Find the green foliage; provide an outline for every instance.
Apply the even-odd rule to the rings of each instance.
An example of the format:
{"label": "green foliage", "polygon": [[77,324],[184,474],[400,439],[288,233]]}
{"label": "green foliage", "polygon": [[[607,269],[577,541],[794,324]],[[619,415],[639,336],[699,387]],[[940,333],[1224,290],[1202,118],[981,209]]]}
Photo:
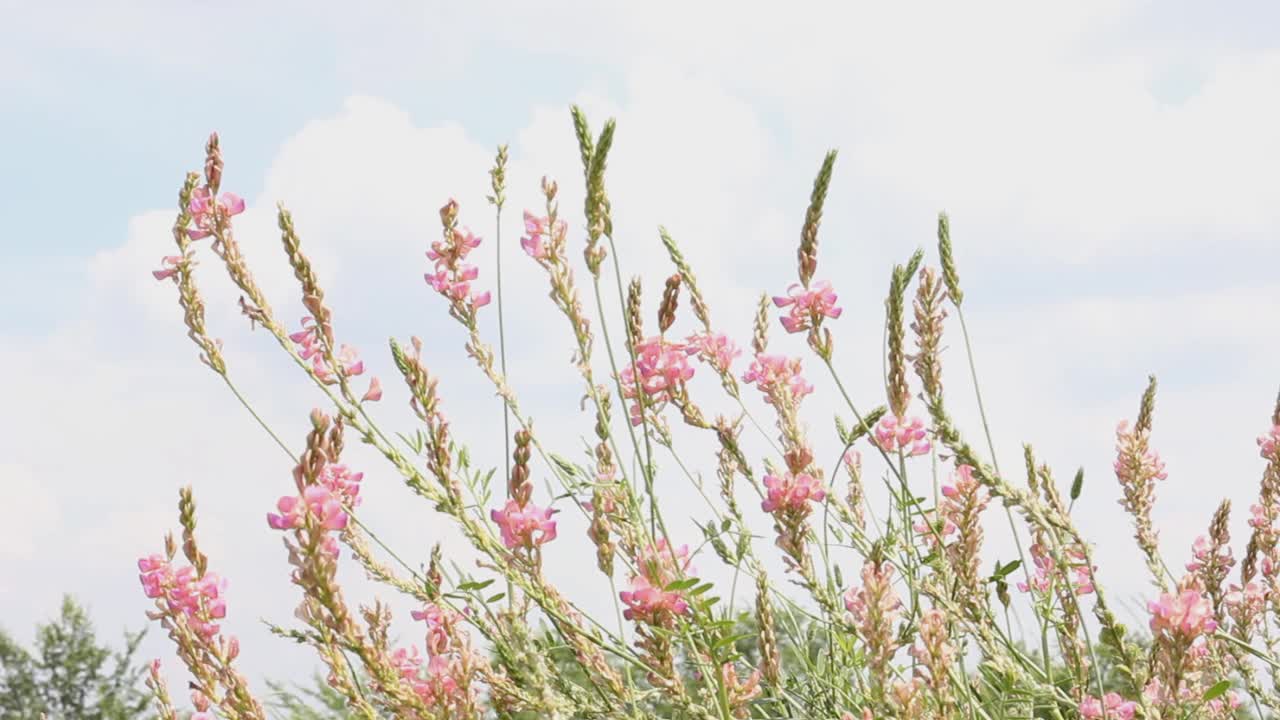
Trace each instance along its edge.
{"label": "green foliage", "polygon": [[268,685],[273,696],[267,704],[281,720],[344,720],[357,717],[347,710],[345,697],[328,685],[323,675],[317,673],[312,678],[311,687],[287,687],[281,683],[268,681]]}
{"label": "green foliage", "polygon": [[29,650],[19,645],[9,634],[0,629],[0,720],[37,720],[43,716],[51,720],[131,720],[144,717],[149,697],[141,682],[145,667],[134,660],[143,632],[124,634],[124,648],[118,651],[98,642],[87,612],[69,596],[64,598],[58,619],[37,627],[34,647]]}

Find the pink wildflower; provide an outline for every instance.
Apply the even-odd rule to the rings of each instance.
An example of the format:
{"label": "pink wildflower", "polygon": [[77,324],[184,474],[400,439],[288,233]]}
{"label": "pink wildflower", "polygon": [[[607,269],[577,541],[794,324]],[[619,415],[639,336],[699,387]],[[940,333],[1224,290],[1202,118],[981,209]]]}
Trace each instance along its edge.
{"label": "pink wildflower", "polygon": [[762,354],[757,354],[750,367],[743,377],[744,382],[754,383],[765,396],[768,403],[777,407],[785,395],[789,403],[797,403],[805,396],[813,392],[813,386],[802,377],[801,359],[778,355]]}
{"label": "pink wildflower", "polygon": [[179,265],[184,258],[181,256],[165,256],[161,262],[161,269],[152,272],[153,277],[159,281],[167,279],[172,279],[176,284],[178,281],[177,274]]}
{"label": "pink wildflower", "polygon": [[1137,702],[1124,700],[1119,694],[1111,692],[1106,694],[1101,700],[1094,696],[1087,697],[1080,703],[1079,708],[1082,717],[1088,720],[1132,720],[1137,707]]}
{"label": "pink wildflower", "polygon": [[556,254],[564,245],[567,233],[567,223],[562,220],[557,220],[553,229],[549,227],[549,219],[545,217],[539,217],[526,210],[524,214],[525,234],[521,239],[521,246],[529,256],[539,261],[546,261]]}
{"label": "pink wildflower", "polygon": [[225,618],[227,607],[224,595],[228,583],[216,573],[208,572],[202,577],[197,577],[195,568],[187,565],[175,571],[169,561],[160,555],[152,555],[139,559],[140,580],[146,597],[163,601],[165,608],[171,613],[184,616],[188,626],[205,640],[210,640],[219,632],[220,626],[213,621]]}
{"label": "pink wildflower", "polygon": [[[310,315],[301,319],[302,329],[291,334],[289,338],[297,347],[302,360],[311,362],[313,372],[322,383],[329,385],[339,382],[325,356],[324,346],[321,341],[322,328]],[[343,377],[353,377],[363,374],[364,366],[354,347],[343,344],[334,355]]]}
{"label": "pink wildflower", "polygon": [[637,562],[637,574],[631,578],[631,590],[618,593],[620,599],[627,607],[623,614],[627,619],[652,624],[661,624],[672,616],[685,614],[690,608],[681,591],[664,590],[671,582],[693,573],[688,545],[683,545],[673,551],[664,539],[654,544],[641,550]]}
{"label": "pink wildflower", "polygon": [[1231,548],[1227,545],[1217,546],[1206,536],[1200,535],[1194,541],[1192,550],[1193,558],[1185,567],[1190,572],[1197,572],[1205,568],[1226,570],[1234,566],[1235,562]]}
{"label": "pink wildflower", "polygon": [[940,514],[935,510],[924,511],[923,516],[913,523],[913,530],[920,536],[926,539],[932,545],[936,547],[939,543],[939,536],[944,544],[948,537],[957,532],[958,528],[951,518],[944,514]]}
{"label": "pink wildflower", "polygon": [[269,513],[267,517],[269,526],[274,529],[284,530],[301,528],[305,526],[308,509],[322,528],[328,530],[344,530],[348,523],[348,516],[342,505],[341,496],[322,485],[309,485],[304,490],[302,496],[282,496],[277,503],[279,514]]}
{"label": "pink wildflower", "polygon": [[375,402],[381,400],[383,392],[379,378],[373,377],[370,382],[369,388],[362,397],[361,400],[365,402]]}
{"label": "pink wildflower", "polygon": [[542,509],[531,503],[521,507],[515,499],[508,500],[503,510],[495,509],[491,511],[491,517],[499,526],[504,545],[509,549],[523,548],[532,549],[555,539],[557,535],[557,523],[551,519],[554,512],[551,508]]}
{"label": "pink wildflower", "polygon": [[1213,632],[1217,627],[1210,601],[1196,590],[1186,589],[1175,594],[1163,593],[1158,601],[1148,601],[1148,610],[1151,615],[1150,628],[1157,635],[1165,634],[1178,637],[1190,641],[1202,634]]}
{"label": "pink wildflower", "polygon": [[1257,438],[1257,444],[1259,445],[1261,457],[1265,459],[1280,461],[1280,457],[1277,453],[1280,448],[1280,425],[1275,425],[1268,433]]}
{"label": "pink wildflower", "polygon": [[767,491],[766,499],[762,503],[762,510],[773,513],[781,511],[808,511],[810,501],[819,502],[826,498],[826,493],[819,481],[810,475],[805,473],[794,475],[788,472],[780,476],[769,474],[762,479]]}
{"label": "pink wildflower", "polygon": [[1164,462],[1160,458],[1158,453],[1147,448],[1147,438],[1145,433],[1140,434],[1131,430],[1127,421],[1121,421],[1118,425],[1116,433],[1117,439],[1117,458],[1114,464],[1114,469],[1122,485],[1142,485],[1154,480],[1167,480]]}
{"label": "pink wildflower", "polygon": [[639,343],[635,346],[636,364],[625,368],[620,373],[624,397],[634,400],[629,411],[632,424],[639,425],[642,420],[638,393],[643,393],[650,405],[660,409],[663,404],[676,397],[682,390],[683,386],[694,374],[694,370],[688,363],[686,345],[666,341],[661,336],[653,336]]}
{"label": "pink wildflower", "polygon": [[[1056,562],[1042,544],[1036,543],[1031,546],[1030,552],[1035,569],[1034,575],[1030,579],[1030,583],[1021,580],[1016,585],[1021,592],[1035,591],[1043,594],[1051,591],[1055,581],[1065,582],[1067,578],[1062,578]],[[1073,546],[1064,548],[1065,553],[1070,562],[1072,592],[1077,595],[1091,594],[1095,591],[1090,567],[1086,563],[1086,556],[1082,550]]]}
{"label": "pink wildflower", "polygon": [[686,352],[715,367],[719,372],[727,373],[734,359],[741,355],[741,351],[729,337],[722,333],[716,333],[705,332],[691,335],[687,338]]}
{"label": "pink wildflower", "polygon": [[197,240],[211,235],[216,227],[219,218],[224,219],[242,213],[245,209],[245,201],[231,192],[223,193],[214,204],[211,194],[207,187],[201,187],[192,192],[188,210],[196,227],[187,231],[191,240]]}
{"label": "pink wildflower", "polygon": [[663,614],[680,615],[688,613],[689,605],[680,592],[663,590],[663,586],[655,586],[648,578],[638,574],[631,579],[631,590],[619,592],[619,598],[627,606],[623,613],[626,619],[656,624],[655,620]]}
{"label": "pink wildflower", "polygon": [[477,267],[464,262],[469,253],[481,244],[482,239],[466,229],[456,228],[453,224],[457,209],[457,202],[451,199],[441,211],[442,219],[446,220],[446,228],[442,238],[433,242],[425,255],[433,262],[434,272],[425,273],[424,278],[433,289],[450,300],[456,311],[459,304],[469,305],[472,312],[490,303],[491,295],[488,291],[477,293],[471,289],[471,282],[478,277],[479,271]]}
{"label": "pink wildflower", "polygon": [[427,646],[429,654],[438,655],[447,652],[454,624],[462,618],[461,614],[433,603],[429,603],[420,611],[411,611],[412,620],[425,622],[428,629]]}
{"label": "pink wildflower", "polygon": [[835,306],[837,296],[828,281],[822,281],[807,289],[798,283],[788,287],[787,297],[775,296],[772,301],[779,308],[790,306],[789,314],[781,318],[781,323],[789,333],[803,332],[820,324],[824,316],[835,319],[841,315],[842,309]]}
{"label": "pink wildflower", "polygon": [[932,449],[923,420],[918,417],[905,418],[887,415],[876,425],[873,442],[886,452],[902,451],[908,456],[917,456],[926,454]]}

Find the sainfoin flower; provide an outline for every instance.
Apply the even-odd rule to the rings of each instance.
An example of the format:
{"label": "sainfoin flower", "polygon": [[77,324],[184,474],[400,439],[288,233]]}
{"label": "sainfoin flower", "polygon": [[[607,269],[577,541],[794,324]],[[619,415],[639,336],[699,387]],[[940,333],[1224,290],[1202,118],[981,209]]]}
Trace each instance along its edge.
{"label": "sainfoin flower", "polygon": [[195,568],[188,566],[175,570],[169,560],[160,555],[151,555],[139,559],[137,564],[140,572],[140,580],[147,598],[162,600],[169,612],[185,617],[187,625],[202,638],[209,640],[219,632],[220,627],[215,621],[225,618],[227,607],[224,595],[228,583],[215,572],[206,572],[203,577],[198,577]]}
{"label": "sainfoin flower", "polygon": [[1157,601],[1148,601],[1148,610],[1151,616],[1150,629],[1157,635],[1165,634],[1190,641],[1202,634],[1213,632],[1217,627],[1211,602],[1201,593],[1187,588],[1176,593],[1163,593]]}
{"label": "sainfoin flower", "polygon": [[826,498],[825,490],[817,479],[806,473],[794,474],[788,472],[781,475],[767,475],[762,479],[766,489],[766,497],[762,503],[762,508],[765,512],[794,511],[808,511],[810,501],[819,502]]}
{"label": "sainfoin flower", "polygon": [[721,372],[728,372],[733,361],[741,355],[741,351],[733,341],[726,334],[705,332],[691,335],[686,340],[686,353],[697,356],[701,360],[711,365]]}
{"label": "sainfoin flower", "polygon": [[300,496],[282,496],[277,503],[278,513],[268,513],[268,523],[271,528],[280,530],[301,528],[305,526],[306,518],[309,511],[321,528],[328,530],[342,530],[348,525],[348,516],[342,505],[341,496],[321,485],[308,485]]}
{"label": "sainfoin flower", "polygon": [[684,344],[667,341],[658,335],[635,344],[636,365],[623,368],[620,374],[624,397],[635,401],[630,407],[629,413],[632,425],[639,425],[642,420],[638,393],[643,393],[649,406],[659,409],[679,393],[684,383],[693,377],[694,369],[689,364],[687,358],[688,353]]}
{"label": "sainfoin flower", "polygon": [[797,403],[805,396],[813,392],[814,387],[802,377],[801,359],[761,353],[756,355],[750,367],[743,377],[744,382],[754,383],[765,396],[767,402],[776,406],[783,401],[784,393],[791,403]]}
{"label": "sainfoin flower", "polygon": [[[313,372],[321,382],[330,385],[338,382],[334,369],[327,360],[321,338],[322,328],[310,315],[301,319],[302,329],[289,335],[290,340],[296,344],[300,359],[310,362]],[[343,377],[353,377],[363,374],[364,366],[355,348],[345,344],[340,346],[334,355]]]}
{"label": "sainfoin flower", "polygon": [[567,223],[562,220],[557,220],[553,228],[549,227],[549,219],[545,217],[540,217],[527,210],[524,213],[525,234],[521,239],[521,246],[530,257],[540,261],[546,260],[560,248],[563,247],[567,233]]}
{"label": "sainfoin flower", "polygon": [[1193,543],[1192,552],[1192,561],[1186,564],[1187,572],[1196,572],[1206,568],[1213,570],[1220,570],[1224,572],[1235,564],[1231,548],[1227,545],[1216,546],[1207,536],[1199,535]]}
{"label": "sainfoin flower", "polygon": [[196,227],[187,231],[190,239],[197,240],[211,235],[219,217],[226,218],[242,213],[245,209],[245,200],[230,192],[221,194],[215,203],[208,188],[202,186],[192,192],[188,210]]}
{"label": "sainfoin flower", "polygon": [[908,456],[916,456],[926,454],[932,449],[923,420],[918,417],[903,418],[887,415],[877,425],[874,431],[874,443],[886,452],[902,451]]}
{"label": "sainfoin flower", "polygon": [[818,325],[825,316],[834,319],[841,315],[842,309],[835,306],[837,296],[828,281],[822,281],[806,289],[801,284],[794,284],[789,287],[786,296],[774,296],[773,301],[778,308],[789,307],[789,314],[781,318],[781,323],[789,333],[803,332]]}
{"label": "sainfoin flower", "polygon": [[491,510],[491,517],[499,526],[504,545],[510,549],[520,548],[531,549],[556,539],[557,534],[556,523],[552,518],[554,510],[550,508],[542,509],[530,502],[522,507],[513,498],[501,509]]}
{"label": "sainfoin flower", "polygon": [[161,269],[152,271],[153,276],[156,280],[161,281],[167,279],[172,279],[176,284],[178,281],[177,274],[180,264],[183,259],[182,256],[165,256],[161,262]]}
{"label": "sainfoin flower", "polygon": [[690,576],[693,572],[688,545],[683,545],[673,551],[665,540],[660,541],[641,550],[636,562],[638,573],[631,578],[631,590],[619,592],[619,597],[626,607],[623,614],[627,619],[652,624],[661,624],[672,616],[685,614],[690,609],[682,591],[665,589],[668,585],[684,576]]}
{"label": "sainfoin flower", "polygon": [[1280,425],[1274,425],[1268,433],[1257,438],[1257,443],[1260,449],[1260,454],[1262,458],[1270,460],[1274,459],[1280,460],[1277,451],[1280,450]]}
{"label": "sainfoin flower", "polygon": [[471,289],[471,283],[478,277],[479,271],[477,267],[464,262],[469,253],[481,244],[482,239],[464,228],[453,227],[453,223],[457,210],[457,202],[451,199],[441,211],[441,215],[448,223],[443,238],[432,243],[426,255],[433,263],[434,272],[425,273],[424,278],[431,287],[454,303],[467,303],[475,310],[490,303],[491,295],[488,291],[476,292]]}
{"label": "sainfoin flower", "polygon": [[1087,697],[1080,703],[1079,710],[1082,717],[1091,720],[1132,720],[1137,708],[1137,702],[1124,700],[1119,694],[1111,692],[1105,694],[1102,699],[1093,696]]}
{"label": "sainfoin flower", "polygon": [[1056,561],[1040,543],[1035,543],[1029,548],[1035,570],[1029,582],[1019,581],[1016,585],[1020,591],[1046,593],[1052,590],[1055,582],[1070,582],[1073,594],[1080,595],[1094,593],[1091,569],[1086,562],[1086,556],[1082,550],[1074,546],[1064,547],[1064,552],[1070,563],[1070,578],[1066,577],[1060,572]]}

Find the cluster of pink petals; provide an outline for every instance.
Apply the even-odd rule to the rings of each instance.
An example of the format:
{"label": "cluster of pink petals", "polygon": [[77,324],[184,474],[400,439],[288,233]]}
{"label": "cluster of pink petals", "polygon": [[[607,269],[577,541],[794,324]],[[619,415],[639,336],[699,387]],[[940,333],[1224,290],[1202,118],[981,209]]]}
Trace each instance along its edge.
{"label": "cluster of pink petals", "polygon": [[460,688],[452,673],[451,663],[446,655],[439,654],[433,655],[424,663],[421,655],[416,648],[398,648],[391,653],[391,661],[403,680],[424,703],[430,707],[440,707],[450,704],[459,696]]}
{"label": "cluster of pink petals", "polygon": [[741,355],[741,351],[733,341],[726,334],[705,332],[691,335],[687,338],[686,352],[713,366],[720,372],[725,373],[729,372],[732,362]]}
{"label": "cluster of pink petals", "polygon": [[188,210],[196,227],[187,231],[190,239],[197,240],[211,235],[216,225],[218,216],[229,217],[242,213],[245,209],[245,201],[233,193],[227,192],[218,197],[215,204],[208,187],[200,187],[193,192],[188,206]]}
{"label": "cluster of pink petals", "polygon": [[[1062,579],[1056,562],[1042,544],[1036,543],[1031,546],[1030,551],[1035,570],[1029,582],[1019,581],[1016,587],[1022,592],[1029,592],[1033,590],[1042,594],[1050,592],[1053,588],[1055,581]],[[1072,592],[1077,595],[1084,595],[1093,593],[1095,589],[1090,568],[1087,564],[1084,552],[1077,547],[1066,547],[1064,551],[1070,563]]]}
{"label": "cluster of pink petals", "polygon": [[1133,720],[1137,706],[1136,702],[1126,700],[1117,693],[1111,692],[1105,694],[1102,699],[1091,696],[1085,698],[1079,705],[1079,711],[1082,717],[1088,720]]}
{"label": "cluster of pink petals", "polygon": [[920,536],[924,538],[932,545],[939,545],[939,538],[944,542],[948,537],[957,532],[958,528],[955,522],[947,515],[934,510],[924,512],[913,524],[913,530]]}
{"label": "cluster of pink petals", "polygon": [[549,218],[536,216],[527,209],[524,213],[525,234],[521,239],[521,246],[529,256],[540,261],[548,260],[554,248],[563,246],[567,231],[567,223],[562,220],[557,220],[554,228],[549,228]]}
{"label": "cluster of pink petals", "polygon": [[1223,599],[1225,606],[1245,617],[1253,617],[1260,614],[1266,609],[1268,594],[1266,587],[1258,581],[1251,581],[1243,587],[1235,584],[1230,585],[1228,590]]}
{"label": "cluster of pink petals", "polygon": [[[298,347],[299,356],[305,361],[311,362],[314,373],[323,383],[330,384],[336,382],[333,370],[327,362],[320,338],[321,328],[310,315],[301,319],[302,329],[288,336]],[[358,352],[350,346],[344,344],[339,348],[335,358],[340,366],[342,375],[346,377],[360,376],[364,371],[364,365],[358,356]],[[380,397],[380,386],[378,392]]]}
{"label": "cluster of pink petals", "polygon": [[[845,593],[845,606],[859,626],[866,626],[872,619],[872,601],[878,602],[879,623],[888,626],[896,619],[903,607],[901,600],[890,584],[894,573],[894,567],[885,564],[881,570],[883,577],[879,578],[886,590],[877,600],[869,596],[865,588],[851,587]],[[869,562],[863,571],[864,583],[870,574],[874,575],[875,571]]]}
{"label": "cluster of pink petals", "polygon": [[521,548],[532,549],[555,539],[557,535],[557,523],[551,519],[555,511],[550,508],[542,509],[532,503],[521,506],[516,500],[510,499],[502,509],[491,510],[491,518],[499,526],[503,543],[509,549]]}
{"label": "cluster of pink petals", "polygon": [[835,319],[841,315],[842,309],[835,306],[837,296],[828,281],[822,281],[807,289],[798,283],[788,287],[787,296],[774,296],[773,301],[778,308],[790,307],[789,314],[781,318],[781,323],[789,333],[803,332],[818,325],[824,316]]}
{"label": "cluster of pink petals", "polygon": [[283,496],[277,502],[278,513],[268,513],[267,518],[269,526],[274,529],[283,530],[304,528],[309,513],[313,517],[320,527],[326,530],[338,531],[346,528],[349,520],[347,513],[344,509],[342,496],[321,485],[308,485],[300,496]]}
{"label": "cluster of pink petals", "polygon": [[637,344],[635,348],[636,361],[634,366],[625,367],[620,374],[624,397],[638,401],[630,405],[629,411],[631,423],[638,426],[642,420],[638,392],[643,393],[650,404],[658,407],[673,398],[678,389],[694,375],[694,370],[687,361],[688,351],[684,344],[667,341],[660,336],[653,336]]}
{"label": "cluster of pink petals", "polygon": [[344,505],[350,508],[358,507],[362,501],[359,496],[363,472],[352,472],[345,464],[327,463],[321,470],[317,478],[317,484],[328,489],[341,500]]}
{"label": "cluster of pink petals", "polygon": [[1135,453],[1131,450],[1138,445],[1140,440],[1135,432],[1131,430],[1128,421],[1121,421],[1118,425],[1116,433],[1117,441],[1117,458],[1114,464],[1114,469],[1120,482],[1124,485],[1145,482],[1152,479],[1163,480],[1167,479],[1164,462],[1160,458],[1158,453],[1152,450],[1147,450],[1142,453],[1138,466],[1134,467],[1130,460]]}
{"label": "cluster of pink petals", "polygon": [[471,284],[479,275],[478,267],[462,262],[472,250],[481,244],[481,238],[464,229],[457,229],[450,234],[451,240],[447,243],[445,239],[434,241],[425,255],[434,263],[434,272],[429,272],[424,275],[425,280],[437,292],[454,301],[462,302],[467,300],[475,309],[489,304],[492,295],[487,291],[478,293],[472,291]]}
{"label": "cluster of pink petals", "polygon": [[681,615],[688,612],[689,606],[682,593],[678,591],[668,591],[662,586],[655,585],[646,577],[638,575],[631,579],[631,590],[619,592],[620,599],[626,606],[624,613],[625,619],[655,624],[664,615]]}
{"label": "cluster of pink petals", "polygon": [[161,262],[161,269],[152,271],[152,275],[156,280],[161,281],[168,279],[172,279],[176,284],[178,281],[177,274],[179,266],[183,259],[183,256],[164,256]]}
{"label": "cluster of pink petals", "polygon": [[1201,593],[1195,590],[1188,589],[1173,593],[1163,593],[1157,601],[1148,601],[1148,610],[1151,616],[1150,628],[1156,635],[1167,634],[1189,641],[1203,634],[1213,632],[1217,627],[1211,602]]}
{"label": "cluster of pink petals", "polygon": [[469,300],[472,305],[477,308],[483,307],[490,303],[492,294],[488,291],[477,293],[471,290],[470,283],[478,277],[478,268],[469,265],[465,269],[454,275],[445,270],[439,270],[434,273],[428,273],[423,276],[430,286],[439,293],[453,300],[462,301]]}
{"label": "cluster of pink petals", "polygon": [[452,243],[447,243],[443,238],[433,242],[426,254],[429,260],[433,262],[437,270],[445,269],[454,263],[463,260],[470,252],[481,244],[482,239],[465,229],[458,229],[452,235]]}
{"label": "cluster of pink petals", "polygon": [[1278,453],[1280,450],[1280,425],[1274,425],[1268,433],[1257,438],[1261,457],[1270,460],[1280,460]]}
{"label": "cluster of pink petals", "polygon": [[887,415],[876,425],[873,442],[886,452],[902,451],[908,456],[917,456],[927,454],[932,447],[923,421],[920,417],[903,418]]}
{"label": "cluster of pink petals", "polygon": [[192,690],[191,696],[193,706],[195,710],[189,717],[188,720],[216,720],[216,716],[211,710],[211,703],[207,696],[198,690]]}
{"label": "cluster of pink petals", "polygon": [[783,391],[789,394],[792,402],[798,402],[805,396],[813,392],[814,388],[802,376],[801,359],[761,353],[756,355],[743,379],[746,383],[755,383],[757,387],[765,396],[768,403],[777,406]]}
{"label": "cluster of pink petals", "polygon": [[146,597],[154,599],[163,599],[168,610],[176,615],[184,616],[188,626],[205,640],[209,640],[219,632],[220,626],[213,621],[223,619],[226,614],[226,602],[224,596],[227,584],[225,580],[215,573],[209,572],[198,578],[194,567],[185,566],[175,571],[169,561],[161,555],[151,555],[138,560],[141,581]]}
{"label": "cluster of pink petals", "polygon": [[688,546],[684,545],[672,550],[664,538],[641,550],[637,559],[638,574],[631,578],[631,590],[618,593],[620,600],[627,606],[623,613],[627,619],[656,625],[669,616],[685,614],[689,609],[689,605],[681,591],[664,589],[671,583],[694,573]]}
{"label": "cluster of pink petals", "polygon": [[956,510],[961,506],[975,506],[980,510],[988,504],[990,497],[989,491],[973,475],[974,467],[962,464],[958,466],[950,480],[942,485],[941,492],[946,499],[944,503],[944,512]]}
{"label": "cluster of pink petals", "polygon": [[806,473],[794,474],[787,472],[781,476],[770,474],[762,478],[766,489],[766,497],[762,503],[762,509],[766,512],[807,511],[810,501],[819,502],[825,499],[826,491],[817,479]]}
{"label": "cluster of pink petals", "polygon": [[1213,542],[1207,536],[1199,535],[1193,543],[1192,551],[1193,559],[1185,567],[1190,572],[1197,572],[1206,567],[1213,569],[1228,569],[1233,566],[1235,562],[1231,548],[1225,545],[1216,548]]}
{"label": "cluster of pink petals", "polygon": [[450,644],[450,636],[454,626],[463,616],[459,613],[434,603],[429,603],[421,610],[411,611],[411,617],[416,621],[421,621],[426,623],[428,629],[427,644],[428,652],[433,655],[439,655],[447,652]]}

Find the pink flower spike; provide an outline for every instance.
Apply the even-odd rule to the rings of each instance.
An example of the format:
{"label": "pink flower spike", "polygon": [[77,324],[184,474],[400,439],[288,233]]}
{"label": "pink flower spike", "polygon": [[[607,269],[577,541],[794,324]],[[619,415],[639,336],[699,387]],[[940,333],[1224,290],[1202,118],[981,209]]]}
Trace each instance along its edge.
{"label": "pink flower spike", "polygon": [[790,286],[786,297],[777,296],[773,298],[774,305],[781,308],[790,306],[789,314],[780,319],[784,327],[790,333],[803,332],[819,326],[824,318],[837,319],[842,313],[842,309],[835,306],[837,296],[828,281],[820,281],[807,289],[797,283]]}
{"label": "pink flower spike", "polygon": [[242,213],[245,209],[245,201],[239,196],[233,193],[228,192],[221,195],[220,202],[227,215],[232,216]]}
{"label": "pink flower spike", "polygon": [[927,454],[932,446],[928,438],[923,420],[918,417],[902,418],[887,415],[876,426],[872,442],[886,452],[902,451],[909,457]]}
{"label": "pink flower spike", "polygon": [[361,398],[363,402],[375,402],[381,400],[383,392],[380,381],[377,377],[372,377],[370,383],[369,387],[365,394]]}
{"label": "pink flower spike", "polygon": [[1258,437],[1257,440],[1260,450],[1260,455],[1264,459],[1280,462],[1277,452],[1280,448],[1280,425],[1274,425],[1267,434]]}
{"label": "pink flower spike", "polygon": [[554,540],[557,536],[556,522],[551,519],[555,511],[550,508],[542,509],[530,503],[522,507],[512,498],[502,509],[491,510],[491,518],[499,526],[504,545],[509,549],[523,548],[530,549]]}
{"label": "pink flower spike", "polygon": [[820,482],[809,474],[802,473],[797,476],[787,472],[783,476],[767,475],[762,479],[767,491],[766,497],[762,504],[762,510],[772,513],[783,511],[807,512],[810,501],[819,502],[826,498],[826,493]]}
{"label": "pink flower spike", "polygon": [[176,275],[179,263],[184,259],[180,256],[167,256],[162,258],[161,269],[152,271],[153,277],[158,281],[172,278],[176,284],[177,280]]}
{"label": "pink flower spike", "polygon": [[1213,618],[1212,604],[1202,593],[1188,589],[1175,594],[1165,593],[1156,601],[1148,601],[1148,610],[1151,615],[1150,626],[1155,635],[1167,634],[1180,637],[1185,640],[1193,640],[1201,634],[1210,633],[1217,629],[1217,623]]}
{"label": "pink flower spike", "polygon": [[1087,697],[1079,704],[1079,711],[1082,717],[1088,720],[1133,720],[1137,706],[1136,701],[1126,701],[1118,693],[1108,692],[1101,700],[1096,697]]}

